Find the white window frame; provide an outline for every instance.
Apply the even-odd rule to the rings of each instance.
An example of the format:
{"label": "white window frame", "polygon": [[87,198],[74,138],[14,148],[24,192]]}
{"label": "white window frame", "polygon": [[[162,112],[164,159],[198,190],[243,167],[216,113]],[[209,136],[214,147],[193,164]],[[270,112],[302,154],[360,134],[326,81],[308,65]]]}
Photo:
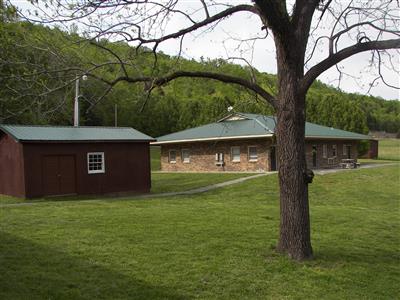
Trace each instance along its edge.
{"label": "white window frame", "polygon": [[[248,161],[251,162],[257,162],[258,160],[258,147],[256,146],[248,146]],[[250,155],[250,148],[255,148],[256,150],[256,158],[251,158]]]}
{"label": "white window frame", "polygon": [[[231,161],[234,162],[239,162],[241,161],[240,157],[241,159],[240,155],[241,157],[241,151],[240,146],[232,146],[231,149]],[[233,152],[234,150],[235,149],[239,149],[239,159],[235,159],[234,156]]]}
{"label": "white window frame", "polygon": [[[168,162],[172,164],[176,164],[177,157],[177,153],[178,151],[174,149],[170,149],[172,150],[169,150],[168,155]],[[173,160],[171,160],[171,152],[175,152],[175,159]]]}
{"label": "white window frame", "polygon": [[328,156],[328,145],[327,144],[323,144],[323,158],[327,158]]}
{"label": "white window frame", "polygon": [[[94,174],[105,173],[105,157],[104,152],[88,152],[87,155],[87,166],[88,174]],[[90,170],[90,156],[93,155],[101,155],[102,162],[101,160],[102,166],[101,164],[102,168],[99,170]]]}
{"label": "white window frame", "polygon": [[224,164],[224,153],[222,152],[217,152],[215,155],[215,164],[218,166],[223,166]]}
{"label": "white window frame", "polygon": [[[185,148],[181,150],[181,155],[182,163],[190,163],[190,149],[186,148]],[[184,151],[187,151],[188,154],[187,161],[185,161]]]}

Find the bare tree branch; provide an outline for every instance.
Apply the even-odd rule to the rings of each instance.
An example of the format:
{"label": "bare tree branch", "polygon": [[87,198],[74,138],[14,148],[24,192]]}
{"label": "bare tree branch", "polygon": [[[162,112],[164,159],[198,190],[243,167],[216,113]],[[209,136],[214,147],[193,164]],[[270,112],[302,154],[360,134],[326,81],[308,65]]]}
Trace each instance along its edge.
{"label": "bare tree branch", "polygon": [[210,15],[208,10],[207,5],[204,0],[200,0],[203,6],[206,16],[206,18],[210,18]]}
{"label": "bare tree branch", "polygon": [[307,90],[311,85],[314,80],[321,74],[336,64],[355,54],[367,51],[374,50],[396,49],[400,49],[400,39],[390,39],[392,40],[376,41],[362,42],[346,48],[341,50],[335,54],[331,55],[327,58],[311,68],[305,75],[301,83],[303,91],[307,91]]}
{"label": "bare tree branch", "polygon": [[164,85],[174,80],[182,77],[197,78],[202,78],[211,79],[227,83],[240,85],[256,93],[266,100],[267,102],[275,108],[276,106],[276,100],[273,96],[258,85],[252,82],[245,79],[224,74],[208,72],[203,72],[199,71],[195,72],[185,71],[177,71],[175,72],[163,77],[154,78],[148,77],[134,77],[136,78],[122,76],[117,78],[110,83],[111,86],[115,86],[118,82],[123,81],[134,83],[142,82],[147,84],[147,89],[152,89],[155,87]]}

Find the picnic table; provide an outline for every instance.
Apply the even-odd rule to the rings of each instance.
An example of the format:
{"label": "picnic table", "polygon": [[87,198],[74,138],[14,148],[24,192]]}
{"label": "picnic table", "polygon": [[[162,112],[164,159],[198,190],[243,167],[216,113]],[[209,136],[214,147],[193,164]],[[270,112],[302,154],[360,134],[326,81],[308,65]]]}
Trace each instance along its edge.
{"label": "picnic table", "polygon": [[359,167],[359,165],[356,161],[355,159],[342,159],[340,165],[343,168],[351,169],[352,168],[357,168],[358,165]]}

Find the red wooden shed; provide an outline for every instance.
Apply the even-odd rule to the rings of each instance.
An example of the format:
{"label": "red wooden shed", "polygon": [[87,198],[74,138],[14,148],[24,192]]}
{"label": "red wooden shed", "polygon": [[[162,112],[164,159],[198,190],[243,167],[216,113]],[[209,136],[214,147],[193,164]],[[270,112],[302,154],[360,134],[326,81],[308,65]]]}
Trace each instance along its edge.
{"label": "red wooden shed", "polygon": [[150,192],[151,183],[149,143],[155,139],[132,128],[102,127],[65,127],[41,126],[0,125],[0,194],[30,198],[46,196],[66,195],[111,194],[135,192],[139,193]]}

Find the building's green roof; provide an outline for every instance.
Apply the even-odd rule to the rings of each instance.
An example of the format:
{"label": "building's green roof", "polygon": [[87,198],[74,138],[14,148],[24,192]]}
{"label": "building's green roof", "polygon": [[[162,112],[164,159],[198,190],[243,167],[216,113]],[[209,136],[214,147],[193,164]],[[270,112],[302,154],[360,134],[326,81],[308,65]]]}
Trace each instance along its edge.
{"label": "building's green roof", "polygon": [[[274,117],[254,114],[240,113],[234,113],[217,122],[158,137],[156,144],[172,143],[190,141],[215,140],[249,138],[254,138],[260,136],[273,136],[275,129],[276,121]],[[366,140],[371,139],[369,136],[315,124],[307,122],[305,132],[307,138],[342,139]]]}
{"label": "building's green roof", "polygon": [[92,142],[99,141],[153,141],[153,138],[138,131],[132,128],[124,127],[86,127],[78,126],[80,127],[54,126],[35,126],[13,125],[8,125],[0,124],[0,130],[1,130],[10,135],[15,139],[22,142],[25,141],[62,141],[66,142],[71,141],[71,142],[86,141]]}

